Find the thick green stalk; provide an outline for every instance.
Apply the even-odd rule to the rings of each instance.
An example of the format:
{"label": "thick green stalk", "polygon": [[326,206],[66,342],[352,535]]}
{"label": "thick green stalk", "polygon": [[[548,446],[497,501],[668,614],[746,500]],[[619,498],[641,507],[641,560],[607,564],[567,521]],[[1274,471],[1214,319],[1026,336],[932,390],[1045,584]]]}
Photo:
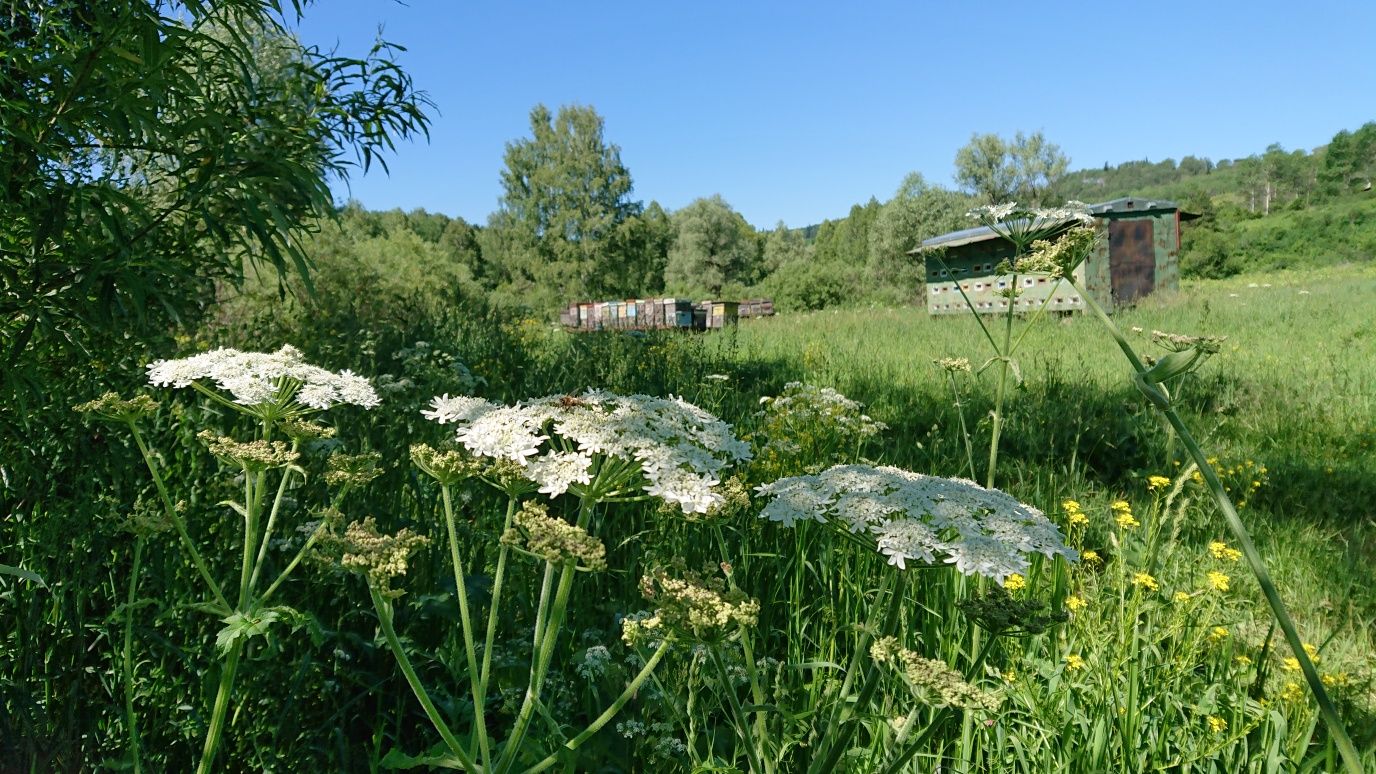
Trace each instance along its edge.
{"label": "thick green stalk", "polygon": [[509,771],[524,739],[535,710],[535,706],[539,701],[567,606],[575,571],[574,561],[567,561],[561,570],[557,590],[541,635],[539,646],[532,655],[533,665],[531,681],[527,689],[523,703],[508,741],[497,767],[498,772]]}
{"label": "thick green stalk", "polygon": [[[271,539],[292,473],[290,466],[283,469],[282,476],[268,519],[261,542],[259,546],[250,583],[250,589],[256,587],[262,570]],[[294,440],[291,451],[296,452],[299,446],[299,442]]]}
{"label": "thick green stalk", "polygon": [[241,576],[237,610],[241,612],[246,611],[249,594],[249,584],[251,576],[257,526],[258,506],[258,490],[263,482],[261,475],[255,483],[254,478],[246,468],[244,472],[245,508],[244,520],[245,524],[241,565]]}
{"label": "thick green stalk", "polygon": [[650,676],[669,648],[670,640],[662,640],[659,646],[632,681],[628,684],[621,694],[606,710],[578,735],[564,744],[561,748],[527,770],[524,774],[536,774],[557,763],[562,754],[576,750],[599,731],[617,715],[629,700],[635,696],[641,686]]}
{"label": "thick green stalk", "polygon": [[134,708],[135,680],[132,650],[133,638],[134,605],[137,598],[137,588],[145,540],[144,536],[139,536],[135,543],[131,574],[125,609],[123,648],[123,673],[125,693],[126,722],[129,734],[130,750],[135,774],[142,774],[140,741]]}
{"label": "thick green stalk", "polygon": [[491,765],[491,755],[488,740],[484,707],[485,698],[475,650],[474,634],[470,616],[462,561],[460,555],[451,492],[448,484],[441,487],[450,551],[451,565],[453,569],[457,599],[459,604],[462,632],[466,653],[474,711],[473,731],[477,738],[480,756],[485,768]]}
{"label": "thick green stalk", "polygon": [[381,596],[376,588],[370,582],[369,587],[370,595],[385,637],[392,652],[409,685],[435,728],[450,751],[460,761],[467,771],[476,773],[480,771],[477,765],[464,749],[447,724],[429,696],[409,660],[394,629],[391,605]]}
{"label": "thick green stalk", "polygon": [[965,449],[969,474],[972,481],[978,477],[973,459],[973,447],[971,438],[964,415],[964,407],[961,400],[954,372],[948,371],[947,375],[951,386],[954,402],[958,417]]}
{"label": "thick green stalk", "polygon": [[[1159,403],[1153,400],[1152,404],[1164,415],[1195,462],[1258,582],[1319,706],[1320,712],[1351,774],[1362,774],[1363,768],[1359,756],[1311,660],[1261,557],[1213,467],[1174,408],[1168,403]],[[1146,373],[1147,369],[1121,331],[1089,294],[1080,292],[1086,303],[1108,330],[1139,376]]]}
{"label": "thick green stalk", "polygon": [[231,643],[228,655],[222,663],[221,675],[213,707],[211,720],[204,744],[203,751],[197,770],[197,774],[209,774],[212,770],[227,713],[228,706],[243,645],[243,638],[238,638]]}
{"label": "thick green stalk", "polygon": [[[489,684],[492,652],[494,645],[507,561],[510,548],[503,543],[498,550],[498,558],[496,567],[485,635],[479,689],[485,693]],[[518,498],[509,495],[503,530],[503,535],[511,527]]]}
{"label": "thick green stalk", "polygon": [[[998,351],[1000,368],[995,405],[992,418],[991,436],[988,468],[986,478],[986,487],[992,489],[995,485],[999,445],[1003,421],[1003,411],[1006,395],[1007,381],[1010,368],[1012,328],[1015,311],[1016,297],[1010,294],[1009,299],[1009,308],[1006,316],[1003,346]],[[1014,273],[1011,277],[1010,290],[1016,291],[1018,274]]]}
{"label": "thick green stalk", "polygon": [[750,720],[745,714],[737,696],[731,677],[720,654],[720,649],[716,646],[710,646],[708,650],[712,661],[717,669],[722,688],[732,715],[733,722],[744,741],[751,772],[772,774],[774,762],[760,749],[752,731]]}
{"label": "thick green stalk", "polygon": [[151,474],[164,506],[165,511],[177,532],[183,546],[212,595],[227,614],[232,609],[220,587],[211,576],[200,554],[188,533],[184,522],[177,512],[155,463],[150,450],[132,421],[129,425],[136,443]]}

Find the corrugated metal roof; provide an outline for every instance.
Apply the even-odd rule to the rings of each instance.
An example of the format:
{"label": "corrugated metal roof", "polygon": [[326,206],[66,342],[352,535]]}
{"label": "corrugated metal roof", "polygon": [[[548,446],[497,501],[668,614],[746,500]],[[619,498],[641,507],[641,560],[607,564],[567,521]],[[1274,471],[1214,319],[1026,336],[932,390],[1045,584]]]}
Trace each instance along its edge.
{"label": "corrugated metal roof", "polygon": [[[1111,201],[1088,205],[1090,213],[1097,216],[1114,213],[1166,211],[1180,209],[1175,202],[1163,199],[1145,199],[1133,197],[1122,197]],[[988,226],[981,226],[952,232],[924,240],[919,247],[912,250],[907,254],[916,254],[937,247],[952,248],[996,238],[1000,236]],[[1190,220],[1199,216],[1192,213],[1181,212],[1181,220]]]}

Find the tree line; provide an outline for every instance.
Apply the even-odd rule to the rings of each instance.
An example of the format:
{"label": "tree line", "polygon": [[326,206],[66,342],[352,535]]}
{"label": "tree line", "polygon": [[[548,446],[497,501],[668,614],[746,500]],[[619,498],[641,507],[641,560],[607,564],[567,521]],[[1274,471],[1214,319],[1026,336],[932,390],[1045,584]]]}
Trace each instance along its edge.
{"label": "tree line", "polygon": [[[544,313],[573,300],[664,295],[704,298],[773,297],[782,309],[818,309],[846,303],[910,304],[922,289],[922,265],[907,254],[924,239],[971,225],[965,214],[972,206],[1013,200],[1047,205],[1071,199],[1094,202],[1130,195],[1173,199],[1205,217],[1186,233],[1185,271],[1202,275],[1228,274],[1242,268],[1228,252],[1228,237],[1240,221],[1323,204],[1332,199],[1361,194],[1376,171],[1376,123],[1338,133],[1328,145],[1313,152],[1286,151],[1277,145],[1249,158],[1216,161],[1190,156],[1158,162],[1139,161],[1070,172],[1068,156],[1040,132],[1005,137],[978,133],[954,155],[956,189],[934,184],[913,171],[889,198],[858,203],[843,217],[796,229],[780,221],[773,229],[756,229],[720,195],[704,196],[671,213],[657,202],[636,200],[631,173],[604,134],[604,119],[590,106],[568,105],[552,111],[541,104],[530,113],[530,135],[507,143],[499,208],[481,225],[424,212],[367,213],[354,203],[344,210],[339,232],[318,238],[321,256],[336,255],[352,237],[363,258],[389,266],[387,284],[410,273],[397,264],[426,265],[431,276],[444,276],[457,292],[502,306],[524,306]],[[420,249],[435,254],[418,259]]]}

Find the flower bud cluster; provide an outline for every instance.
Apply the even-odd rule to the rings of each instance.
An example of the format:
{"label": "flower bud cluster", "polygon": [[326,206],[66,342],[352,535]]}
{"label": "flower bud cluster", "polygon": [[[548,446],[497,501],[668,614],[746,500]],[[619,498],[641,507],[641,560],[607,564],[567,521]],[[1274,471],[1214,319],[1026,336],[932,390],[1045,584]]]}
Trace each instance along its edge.
{"label": "flower bud cluster", "polygon": [[335,428],[307,420],[295,417],[290,417],[281,421],[278,426],[289,437],[296,441],[305,442],[334,438],[336,434]]}
{"label": "flower bud cluster", "polygon": [[513,515],[513,526],[502,535],[501,540],[503,544],[519,547],[552,563],[573,562],[589,570],[600,571],[607,569],[605,544],[581,528],[549,514],[548,509],[543,503],[528,502]]}
{"label": "flower bud cluster", "polygon": [[642,578],[641,593],[658,607],[650,618],[623,622],[623,637],[629,642],[649,636],[662,637],[665,630],[698,641],[718,640],[738,627],[756,625],[760,604],[738,589],[728,588],[725,579],[718,575],[685,570],[681,572],[682,577],[673,577],[661,568]]}
{"label": "flower bud cluster", "polygon": [[480,474],[484,468],[483,463],[469,454],[461,450],[438,450],[427,444],[415,444],[410,447],[410,456],[416,466],[443,485],[449,486]]}
{"label": "flower bud cluster", "polygon": [[870,655],[877,663],[891,665],[901,670],[910,687],[919,698],[935,706],[949,706],[963,709],[992,710],[999,704],[996,698],[968,683],[962,676],[943,661],[923,657],[915,652],[902,647],[895,637],[884,637],[875,642],[871,647]]}
{"label": "flower bud cluster", "polygon": [[352,488],[365,485],[381,475],[380,464],[382,457],[380,453],[374,452],[352,455],[336,452],[329,457],[324,478],[327,484],[337,487],[347,486]]}
{"label": "flower bud cluster", "polygon": [[225,436],[220,436],[209,430],[204,430],[197,434],[197,438],[203,442],[212,454],[223,461],[251,472],[258,472],[269,469],[283,467],[295,463],[301,456],[282,441],[262,441],[241,442]]}
{"label": "flower bud cluster", "polygon": [[409,555],[429,543],[428,537],[403,529],[391,536],[378,531],[374,517],[369,516],[362,521],[350,523],[342,535],[327,533],[320,542],[322,552],[332,556],[341,568],[366,575],[370,582],[379,585],[388,596],[398,596],[400,592],[392,592],[390,585],[394,578],[407,574]]}
{"label": "flower bud cluster", "polygon": [[97,399],[74,406],[75,412],[91,414],[99,419],[108,421],[131,422],[136,421],[155,412],[159,405],[147,395],[138,395],[131,399],[125,400],[114,392],[106,392]]}

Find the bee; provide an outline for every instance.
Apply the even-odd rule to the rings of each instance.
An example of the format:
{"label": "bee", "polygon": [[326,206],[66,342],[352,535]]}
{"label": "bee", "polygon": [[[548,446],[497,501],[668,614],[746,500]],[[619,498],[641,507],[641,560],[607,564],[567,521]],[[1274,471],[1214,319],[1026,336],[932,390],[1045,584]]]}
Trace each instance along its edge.
{"label": "bee", "polygon": [[557,403],[558,406],[565,409],[588,405],[587,402],[572,394],[568,394],[560,397]]}

